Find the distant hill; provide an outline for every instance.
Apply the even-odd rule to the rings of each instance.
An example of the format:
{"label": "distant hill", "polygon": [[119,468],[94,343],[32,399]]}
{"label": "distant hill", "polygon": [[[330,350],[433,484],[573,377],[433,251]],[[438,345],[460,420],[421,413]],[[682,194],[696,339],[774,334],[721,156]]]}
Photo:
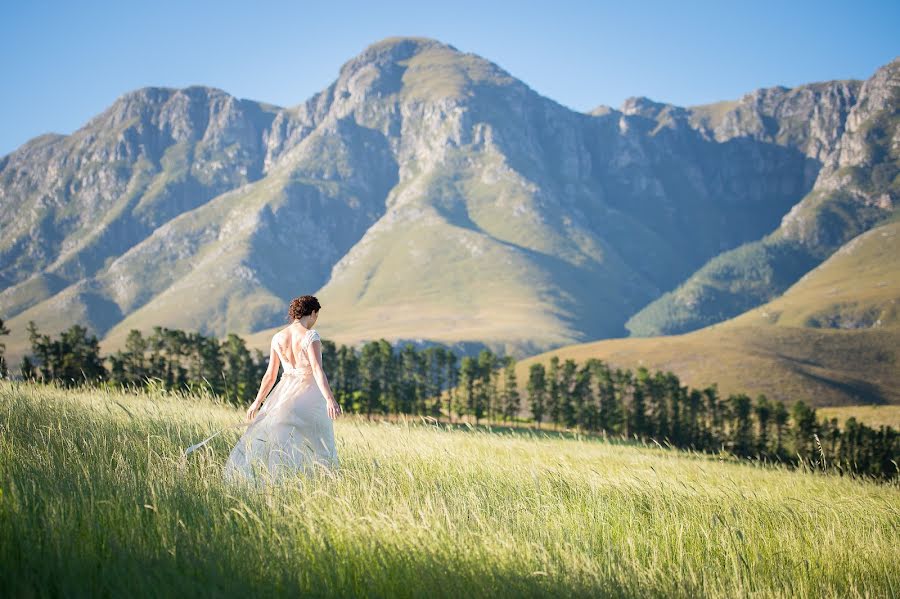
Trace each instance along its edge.
{"label": "distant hill", "polygon": [[758,90],[737,101],[685,108],[632,97],[618,109],[601,107],[589,114],[574,112],[542,96],[490,61],[428,38],[391,38],[372,45],[342,66],[333,84],[299,105],[284,108],[238,98],[212,88],[147,88],[128,93],[72,135],[44,135],[0,159],[0,315],[13,331],[8,343],[13,362],[26,350],[25,326],[32,319],[48,334],[80,322],[102,337],[106,352],[121,346],[128,331],[160,325],[219,335],[234,331],[262,341],[281,323],[290,297],[315,292],[324,305],[319,331],[338,342],[351,342],[380,337],[445,343],[464,348],[487,347],[521,356],[572,343],[626,335],[629,318],[717,257],[777,230],[800,231],[790,239],[817,239],[814,245],[776,245],[772,256],[740,262],[739,269],[770,269],[777,284],[725,284],[722,302],[682,302],[706,320],[760,303],[794,281],[849,237],[891,215],[896,202],[894,150],[883,139],[892,132],[896,60],[865,81],[836,81]]}
{"label": "distant hill", "polygon": [[855,237],[775,300],[727,321],[686,334],[662,337],[615,339],[564,347],[518,363],[519,380],[524,382],[530,363],[547,361],[551,355],[583,361],[594,356],[621,367],[634,368],[642,365],[652,370],[670,370],[678,374],[683,383],[699,388],[716,382],[724,393],[744,392],[754,396],[759,393],[788,402],[800,399],[818,407],[857,404],[900,404],[900,259],[900,221],[893,221]]}

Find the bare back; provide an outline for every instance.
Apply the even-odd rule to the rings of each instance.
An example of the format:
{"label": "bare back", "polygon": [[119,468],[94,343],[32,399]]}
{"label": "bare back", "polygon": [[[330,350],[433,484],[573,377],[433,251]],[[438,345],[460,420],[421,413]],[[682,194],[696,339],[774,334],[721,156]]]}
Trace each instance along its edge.
{"label": "bare back", "polygon": [[307,329],[297,325],[290,325],[274,335],[271,344],[281,360],[283,369],[310,370],[312,365],[307,350],[311,338],[318,338],[314,329]]}

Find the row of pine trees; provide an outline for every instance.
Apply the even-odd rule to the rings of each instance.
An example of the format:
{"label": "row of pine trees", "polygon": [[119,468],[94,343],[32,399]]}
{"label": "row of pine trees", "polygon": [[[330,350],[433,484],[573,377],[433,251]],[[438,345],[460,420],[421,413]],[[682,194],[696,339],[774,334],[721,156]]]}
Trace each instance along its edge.
{"label": "row of pine trees", "polygon": [[[459,356],[441,345],[419,349],[409,343],[397,348],[384,339],[368,342],[357,348],[322,340],[323,361],[335,396],[345,411],[374,416],[405,414],[459,421],[517,424],[569,429],[710,452],[726,451],[734,455],[889,478],[897,476],[900,457],[900,433],[889,426],[875,429],[850,418],[841,429],[836,419],[818,420],[814,409],[799,401],[788,407],[761,394],[754,399],[744,394],[721,395],[715,385],[699,390],[682,385],[675,373],[614,368],[597,358],[580,363],[552,357],[547,364],[531,364],[523,386],[517,379],[516,361],[484,349],[476,356]],[[258,350],[250,351],[241,337],[230,333],[225,339],[156,326],[148,337],[132,329],[122,350],[103,358],[98,341],[78,324],[54,338],[40,333],[32,321],[27,328],[33,352],[22,361],[21,375],[23,379],[58,382],[68,386],[99,382],[125,387],[155,385],[166,389],[190,392],[205,390],[241,406],[254,400],[268,357]],[[7,375],[0,345],[0,375]],[[9,334],[0,320],[0,335]]]}

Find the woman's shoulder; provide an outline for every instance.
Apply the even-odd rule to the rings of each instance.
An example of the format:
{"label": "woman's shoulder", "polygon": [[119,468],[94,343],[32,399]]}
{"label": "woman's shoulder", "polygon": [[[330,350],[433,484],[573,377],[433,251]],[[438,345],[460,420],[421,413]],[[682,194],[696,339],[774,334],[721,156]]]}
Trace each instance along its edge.
{"label": "woman's shoulder", "polygon": [[320,339],[318,332],[314,329],[309,329],[305,334],[302,340],[303,345],[307,346],[311,344],[315,341]]}

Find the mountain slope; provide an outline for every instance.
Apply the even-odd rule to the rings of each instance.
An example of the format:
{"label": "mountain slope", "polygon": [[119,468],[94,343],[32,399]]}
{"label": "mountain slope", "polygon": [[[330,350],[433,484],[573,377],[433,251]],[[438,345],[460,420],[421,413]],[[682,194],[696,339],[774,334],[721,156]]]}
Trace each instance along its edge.
{"label": "mountain slope", "polygon": [[678,374],[683,383],[699,388],[716,382],[723,393],[760,393],[789,402],[801,399],[812,405],[900,404],[900,262],[900,220],[877,227],[851,240],[773,301],[727,321],[688,334],[647,338],[614,339],[566,347],[528,359],[518,365],[520,377],[526,375],[530,363],[547,361],[551,355],[583,361],[594,356],[621,367],[670,370]]}
{"label": "mountain slope", "polygon": [[[333,271],[329,283],[317,293],[336,320],[323,319],[322,330],[345,343],[380,337],[435,340],[450,343],[463,339],[482,340],[519,355],[573,339],[622,333],[621,324],[643,297],[655,295],[661,286],[671,285],[702,260],[741,239],[752,239],[776,221],[813,181],[804,172],[805,159],[799,151],[764,142],[733,142],[720,154],[718,142],[703,139],[682,115],[662,127],[626,103],[624,112],[612,111],[587,119],[540,97],[478,58],[460,63],[454,51],[436,47],[405,63],[403,82],[418,82],[420,69],[441,73],[439,79],[456,81],[467,93],[451,96],[452,108],[441,118],[453,131],[438,169],[428,163],[401,173],[401,182],[387,202],[387,213]],[[467,137],[456,113],[482,119]],[[687,237],[681,233],[689,223],[708,223],[701,236]],[[271,330],[253,338],[263,346]],[[519,116],[513,124],[494,115]],[[713,177],[724,171],[734,177]]]}
{"label": "mountain slope", "polygon": [[[770,132],[777,138],[789,141],[804,125],[808,131],[798,139],[808,139],[803,151],[824,161],[812,191],[787,214],[778,228],[761,239],[715,257],[675,290],[665,294],[632,317],[626,325],[633,336],[647,336],[685,332],[727,319],[777,296],[814,266],[829,256],[836,248],[897,210],[900,198],[900,59],[895,59],[863,84],[846,117],[846,126],[824,128],[842,132],[838,140],[820,133],[823,121],[817,102],[811,102],[796,90],[785,91],[777,101],[767,102],[756,94],[746,97],[716,122],[702,116],[715,112],[706,106],[695,112],[699,123],[719,138],[732,134],[732,123],[768,117],[773,124],[781,112],[794,116]],[[814,98],[832,97],[835,90],[822,83],[815,86]],[[844,98],[851,97],[853,86],[848,86]],[[843,102],[842,111],[846,112],[850,104]]]}

